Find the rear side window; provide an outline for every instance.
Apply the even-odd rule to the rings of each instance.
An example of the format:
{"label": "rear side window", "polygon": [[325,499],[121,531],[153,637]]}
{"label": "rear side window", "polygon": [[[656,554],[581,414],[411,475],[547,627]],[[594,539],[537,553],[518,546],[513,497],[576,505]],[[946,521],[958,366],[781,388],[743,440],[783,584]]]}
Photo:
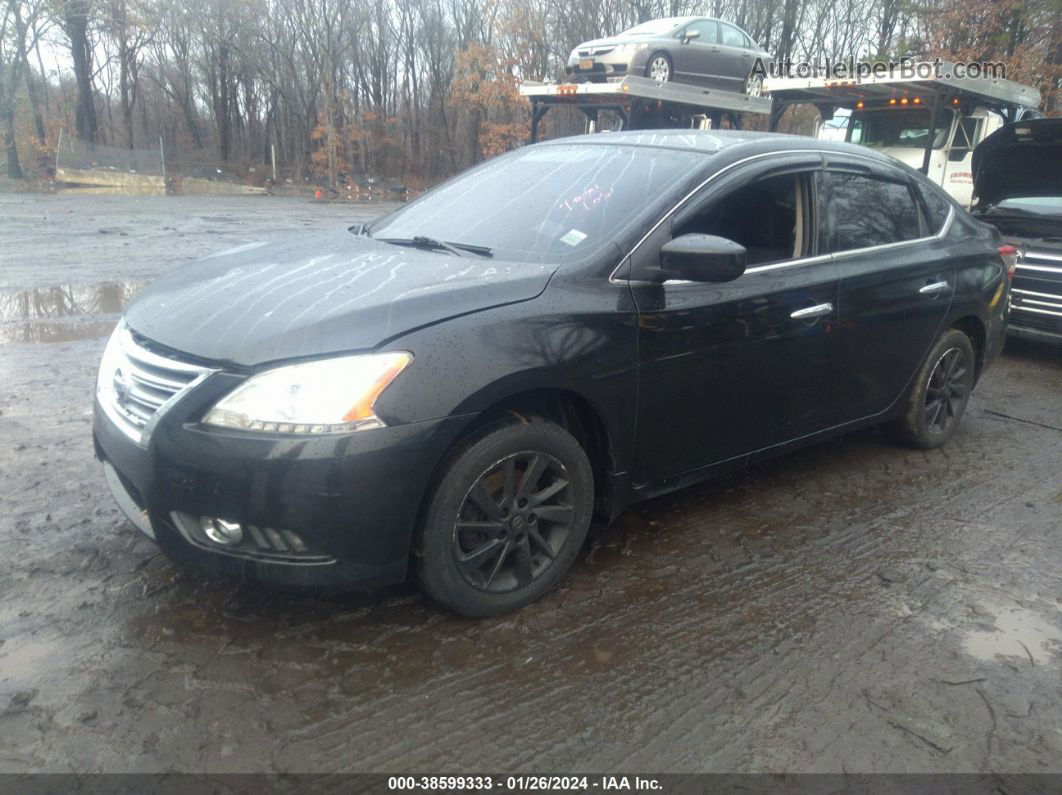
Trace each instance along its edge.
{"label": "rear side window", "polygon": [[839,172],[826,172],[825,199],[820,208],[820,241],[826,251],[835,253],[916,239],[920,236],[918,209],[908,185],[868,175]]}
{"label": "rear side window", "polygon": [[918,189],[924,202],[930,234],[939,234],[951,210],[951,205],[948,200],[933,188],[919,184]]}
{"label": "rear side window", "polygon": [[721,37],[721,43],[726,46],[746,48],[750,45],[745,35],[735,28],[722,22],[720,25]]}

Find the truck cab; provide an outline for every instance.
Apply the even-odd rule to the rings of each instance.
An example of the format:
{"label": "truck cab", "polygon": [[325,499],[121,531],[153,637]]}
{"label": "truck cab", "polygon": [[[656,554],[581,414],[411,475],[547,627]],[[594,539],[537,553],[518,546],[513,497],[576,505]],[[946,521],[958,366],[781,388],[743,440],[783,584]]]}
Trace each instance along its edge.
{"label": "truck cab", "polygon": [[772,98],[770,129],[775,130],[785,109],[796,104],[813,104],[822,118],[816,128],[816,137],[846,141],[877,149],[924,173],[966,208],[970,206],[973,196],[972,157],[975,146],[1006,123],[1034,117],[1041,97],[1035,88],[1000,78],[949,78],[924,76],[940,70],[951,75],[954,66],[945,64],[908,64],[910,76],[887,74],[856,79],[800,78],[772,78],[764,81],[763,88]]}
{"label": "truck cab", "polygon": [[886,101],[875,107],[856,108],[850,115],[845,140],[877,149],[916,169],[922,168],[927,144],[932,147],[926,176],[942,187],[963,206],[969,207],[972,199],[973,184],[971,164],[974,147],[1005,123],[1005,119],[987,106],[977,105],[966,108],[955,106],[944,109],[936,125],[932,142],[928,140],[932,113],[929,108],[909,100],[902,104]]}

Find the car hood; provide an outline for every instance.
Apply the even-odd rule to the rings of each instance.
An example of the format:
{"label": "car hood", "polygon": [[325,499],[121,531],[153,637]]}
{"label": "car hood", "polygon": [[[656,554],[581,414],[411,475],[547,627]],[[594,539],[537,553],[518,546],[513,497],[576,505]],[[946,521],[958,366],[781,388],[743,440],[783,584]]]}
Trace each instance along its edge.
{"label": "car hood", "polygon": [[1062,163],[1062,118],[1032,120],[1007,124],[988,137],[974,149],[972,164],[975,195],[981,207],[996,203],[1007,198],[1062,195],[1062,170],[1057,164]]}
{"label": "car hood", "polygon": [[580,43],[575,49],[578,50],[590,48],[615,47],[621,44],[639,43],[664,37],[660,35],[647,34],[643,35],[619,36],[601,38]]}
{"label": "car hood", "polygon": [[370,349],[401,333],[463,314],[534,298],[543,291],[556,266],[498,262],[477,256],[459,257],[382,243],[345,231],[273,244],[253,244],[202,259],[179,268],[146,288],[129,308],[124,319],[132,330],[157,343],[195,357],[242,366],[255,366],[269,361]]}

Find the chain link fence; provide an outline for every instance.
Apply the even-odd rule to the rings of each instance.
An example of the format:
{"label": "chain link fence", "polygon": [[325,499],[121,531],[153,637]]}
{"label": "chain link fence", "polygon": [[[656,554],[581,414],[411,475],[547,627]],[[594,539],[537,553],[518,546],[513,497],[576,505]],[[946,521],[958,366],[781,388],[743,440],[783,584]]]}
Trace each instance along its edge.
{"label": "chain link fence", "polygon": [[336,188],[330,189],[325,178],[307,175],[297,176],[292,168],[277,167],[275,163],[228,163],[204,158],[201,150],[185,151],[167,150],[161,139],[157,148],[129,149],[83,141],[64,130],[59,137],[55,154],[55,179],[59,185],[85,193],[158,194],[221,194],[232,195],[268,193],[310,195],[318,199],[362,202],[385,201],[406,201],[421,191],[409,188],[403,181],[380,176],[339,173]]}
{"label": "chain link fence", "polygon": [[176,157],[166,152],[161,139],[157,148],[128,149],[84,141],[63,131],[58,140],[55,163],[56,181],[87,191],[151,194],[176,193],[209,194],[215,193],[236,194],[263,193],[269,185],[267,169],[260,169],[261,173],[244,174],[229,164]]}

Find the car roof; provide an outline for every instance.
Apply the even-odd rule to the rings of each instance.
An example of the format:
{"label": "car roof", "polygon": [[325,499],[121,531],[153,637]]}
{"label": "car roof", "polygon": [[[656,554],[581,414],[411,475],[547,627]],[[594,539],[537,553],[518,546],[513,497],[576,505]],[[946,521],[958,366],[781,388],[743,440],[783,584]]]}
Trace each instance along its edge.
{"label": "car roof", "polygon": [[595,145],[617,145],[676,149],[700,152],[708,155],[731,154],[735,157],[777,151],[810,150],[859,156],[895,166],[899,161],[872,149],[854,144],[816,139],[807,136],[757,131],[727,130],[660,129],[656,130],[622,131],[573,136],[547,141],[535,145],[566,144]]}

